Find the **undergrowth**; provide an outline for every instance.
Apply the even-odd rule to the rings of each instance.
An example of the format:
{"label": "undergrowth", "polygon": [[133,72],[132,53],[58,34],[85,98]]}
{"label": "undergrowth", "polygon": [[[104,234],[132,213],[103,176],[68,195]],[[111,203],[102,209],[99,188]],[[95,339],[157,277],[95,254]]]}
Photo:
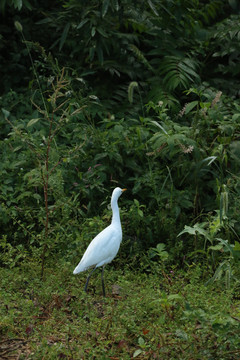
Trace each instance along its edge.
{"label": "undergrowth", "polygon": [[39,280],[40,264],[27,262],[10,270],[6,268],[1,268],[0,326],[0,353],[1,359],[161,359],[238,359],[240,355],[239,337],[240,333],[240,300],[235,289],[227,290],[218,284],[206,287],[200,278],[200,269],[197,265],[185,272],[169,270],[163,274],[160,268],[152,274],[129,271],[127,267],[113,269],[114,264],[108,267],[106,273],[107,297],[103,298],[101,293],[100,272],[92,278],[87,295],[83,290],[86,272],[77,277],[72,275],[73,265],[56,260],[55,264],[47,267],[44,281]]}

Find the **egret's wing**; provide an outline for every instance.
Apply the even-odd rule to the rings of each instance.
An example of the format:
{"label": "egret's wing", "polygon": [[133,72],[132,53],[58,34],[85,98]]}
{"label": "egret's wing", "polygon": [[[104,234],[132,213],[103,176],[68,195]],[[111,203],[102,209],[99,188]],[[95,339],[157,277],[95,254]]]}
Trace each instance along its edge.
{"label": "egret's wing", "polygon": [[74,271],[74,274],[83,271],[92,266],[101,266],[106,263],[110,262],[116,255],[119,249],[120,244],[122,237],[122,233],[121,229],[117,228],[111,224],[96,236],[89,245],[82,258],[80,262]]}

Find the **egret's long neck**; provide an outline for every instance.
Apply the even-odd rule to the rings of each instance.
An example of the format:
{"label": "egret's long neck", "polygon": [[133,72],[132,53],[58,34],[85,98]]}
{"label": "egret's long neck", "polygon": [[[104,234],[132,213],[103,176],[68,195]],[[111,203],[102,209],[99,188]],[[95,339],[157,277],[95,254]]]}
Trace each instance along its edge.
{"label": "egret's long neck", "polygon": [[120,224],[120,215],[117,201],[116,199],[112,199],[111,203],[112,213],[112,223],[116,224]]}

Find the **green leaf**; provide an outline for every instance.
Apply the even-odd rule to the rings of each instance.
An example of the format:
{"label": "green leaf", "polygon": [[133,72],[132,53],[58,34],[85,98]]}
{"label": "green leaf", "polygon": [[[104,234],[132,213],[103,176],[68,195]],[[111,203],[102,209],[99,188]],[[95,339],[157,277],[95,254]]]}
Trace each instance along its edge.
{"label": "green leaf", "polygon": [[218,244],[214,246],[210,246],[207,248],[215,251],[218,251],[223,249],[223,245],[219,244]]}
{"label": "green leaf", "polygon": [[221,277],[224,269],[225,267],[225,269],[229,267],[229,263],[226,261],[222,261],[224,262],[220,263],[213,276],[213,277],[206,282],[205,285],[206,287],[209,284],[213,283],[215,280],[219,280]]}
{"label": "green leaf", "polygon": [[6,120],[9,116],[10,114],[10,112],[8,110],[2,108],[2,112]]}
{"label": "green leaf", "polygon": [[191,235],[195,235],[196,233],[196,229],[192,227],[185,225],[184,228],[185,229],[181,231],[177,236],[181,236],[182,234],[187,233]]}
{"label": "green leaf", "polygon": [[240,113],[237,113],[233,115],[232,120],[234,121],[238,121],[240,118]]}
{"label": "green leaf", "polygon": [[109,4],[109,0],[104,0],[102,6],[102,16],[103,18],[106,14],[108,10]]}
{"label": "green leaf", "polygon": [[144,215],[142,210],[140,209],[138,209],[138,215],[143,218]]}
{"label": "green leaf", "polygon": [[59,50],[61,50],[66,40],[70,27],[71,24],[69,23],[67,23],[64,28],[60,41]]}
{"label": "green leaf", "polygon": [[94,27],[92,27],[91,32],[91,36],[94,37],[96,32],[96,28]]}
{"label": "green leaf", "polygon": [[14,0],[14,7],[17,8],[19,9],[17,10],[21,10],[22,6],[22,0]]}
{"label": "green leaf", "polygon": [[45,18],[41,20],[36,22],[37,25],[46,24],[53,22],[52,21],[52,19],[48,17],[46,18]]}
{"label": "green leaf", "polygon": [[89,20],[90,19],[85,19],[81,21],[77,27],[77,29],[79,29],[86,24]]}
{"label": "green leaf", "polygon": [[118,1],[119,0],[112,0],[112,4],[114,9],[117,11],[119,11],[120,7]]}
{"label": "green leaf", "polygon": [[151,0],[148,0],[148,3],[151,9],[154,13],[156,16],[160,16],[159,15],[154,5]]}
{"label": "green leaf", "polygon": [[152,123],[158,127],[167,135],[168,135],[167,131],[156,121],[152,120],[151,123]]}
{"label": "green leaf", "polygon": [[165,249],[165,244],[161,243],[159,243],[156,248],[157,248],[158,251],[161,252]]}
{"label": "green leaf", "polygon": [[18,146],[14,148],[13,151],[14,152],[16,152],[22,148],[22,146]]}
{"label": "green leaf", "polygon": [[194,108],[198,105],[198,101],[193,101],[191,102],[186,105],[185,114],[187,114]]}
{"label": "green leaf", "polygon": [[176,336],[181,339],[185,341],[188,341],[188,336],[186,332],[180,329],[177,329],[176,332]]}
{"label": "green leaf", "polygon": [[167,299],[170,301],[177,300],[183,300],[183,296],[182,296],[178,294],[170,294],[172,295],[168,295]]}
{"label": "green leaf", "polygon": [[236,251],[240,251],[240,243],[237,241],[235,241],[234,249],[232,250]]}
{"label": "green leaf", "polygon": [[22,192],[16,199],[16,201],[18,201],[27,197],[31,197],[32,196],[32,192],[28,191],[24,191],[26,192]]}
{"label": "green leaf", "polygon": [[108,38],[108,36],[106,32],[101,28],[97,28],[98,33],[100,33],[103,37]]}
{"label": "green leaf", "polygon": [[232,255],[233,249],[233,245],[229,244],[228,241],[229,240],[224,240],[220,238],[216,238],[216,240],[217,240],[222,244],[223,244],[224,250],[225,252],[229,251]]}
{"label": "green leaf", "polygon": [[34,118],[36,119],[32,119],[28,122],[27,127],[29,127],[37,123],[40,119],[41,118]]}
{"label": "green leaf", "polygon": [[140,349],[138,349],[134,352],[133,357],[134,358],[141,354],[142,352],[142,350]]}
{"label": "green leaf", "polygon": [[33,194],[33,198],[35,198],[39,204],[39,202],[40,202],[42,198],[39,194],[35,193]]}
{"label": "green leaf", "polygon": [[212,156],[208,158],[209,160],[208,165],[207,163],[208,166],[212,164],[211,163],[215,161],[217,158],[217,156]]}
{"label": "green leaf", "polygon": [[183,233],[187,233],[191,235],[196,235],[198,232],[201,236],[202,235],[207,238],[208,238],[208,235],[206,231],[201,227],[200,226],[197,222],[194,226],[195,227],[192,227],[185,225],[184,230],[181,231],[177,236],[177,237],[183,234]]}

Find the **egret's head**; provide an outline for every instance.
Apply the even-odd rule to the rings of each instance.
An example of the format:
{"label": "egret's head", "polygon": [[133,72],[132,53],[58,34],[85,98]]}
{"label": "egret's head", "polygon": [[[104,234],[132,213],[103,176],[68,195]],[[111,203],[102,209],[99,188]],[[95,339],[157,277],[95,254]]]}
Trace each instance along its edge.
{"label": "egret's head", "polygon": [[112,200],[114,199],[118,199],[124,191],[128,190],[124,188],[125,189],[120,189],[122,188],[118,187],[114,189],[112,195]]}

